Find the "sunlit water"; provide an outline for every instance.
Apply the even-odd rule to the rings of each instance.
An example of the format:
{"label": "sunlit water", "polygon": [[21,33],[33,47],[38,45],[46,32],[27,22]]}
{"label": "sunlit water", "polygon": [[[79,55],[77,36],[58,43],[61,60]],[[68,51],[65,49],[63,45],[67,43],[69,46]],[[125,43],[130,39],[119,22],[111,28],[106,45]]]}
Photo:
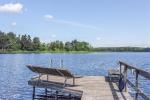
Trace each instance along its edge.
{"label": "sunlit water", "polygon": [[[80,75],[107,75],[107,70],[111,68],[118,68],[118,61],[121,60],[125,61],[131,64],[138,66],[143,69],[149,71],[150,71],[150,53],[97,53],[77,54],[71,54],[61,53],[53,54],[47,53],[49,54],[0,54],[0,100],[31,100],[32,96],[32,90],[31,86],[28,85],[28,81],[34,74],[28,69],[27,69],[25,65],[30,64],[35,65],[39,65],[43,66],[50,67],[50,59],[53,59],[53,67],[59,67],[60,65],[60,59],[63,59],[63,66],[75,74]],[[142,83],[139,85],[144,89],[142,90],[148,94],[150,94],[150,81],[148,81],[142,78]]]}

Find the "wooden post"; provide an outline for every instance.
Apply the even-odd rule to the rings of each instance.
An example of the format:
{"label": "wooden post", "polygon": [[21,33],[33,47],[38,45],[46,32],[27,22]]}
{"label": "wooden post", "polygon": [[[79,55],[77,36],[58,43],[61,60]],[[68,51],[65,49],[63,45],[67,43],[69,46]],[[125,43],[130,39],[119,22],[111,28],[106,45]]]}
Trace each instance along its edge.
{"label": "wooden post", "polygon": [[69,94],[69,99],[71,99],[71,94]]}
{"label": "wooden post", "polygon": [[50,65],[51,68],[53,66],[53,62],[51,58]]}
{"label": "wooden post", "polygon": [[47,81],[49,81],[49,75],[47,75]]}
{"label": "wooden post", "polygon": [[120,77],[121,79],[121,74],[122,74],[121,70],[122,70],[121,66],[122,64],[120,62]]}
{"label": "wooden post", "polygon": [[[50,66],[52,69],[53,63],[52,58],[50,61]],[[49,81],[49,76],[47,74],[47,81]]]}
{"label": "wooden post", "polygon": [[63,68],[63,60],[61,59],[60,63],[60,67]]}
{"label": "wooden post", "polygon": [[75,77],[73,77],[73,85],[75,85]]}
{"label": "wooden post", "polygon": [[[136,69],[136,77],[135,84],[136,88],[138,89],[138,71]],[[138,100],[138,93],[139,91],[137,89],[136,93],[136,95],[135,99]]]}
{"label": "wooden post", "polygon": [[47,97],[47,88],[45,88],[45,94]]}
{"label": "wooden post", "polygon": [[35,96],[35,86],[33,86],[33,89],[32,100],[34,100]]}
{"label": "wooden post", "polygon": [[58,100],[58,91],[56,91],[56,93],[55,100]]}
{"label": "wooden post", "polygon": [[125,92],[127,92],[127,67],[126,65],[124,71],[126,72],[124,73],[125,75],[124,74],[125,82]]}

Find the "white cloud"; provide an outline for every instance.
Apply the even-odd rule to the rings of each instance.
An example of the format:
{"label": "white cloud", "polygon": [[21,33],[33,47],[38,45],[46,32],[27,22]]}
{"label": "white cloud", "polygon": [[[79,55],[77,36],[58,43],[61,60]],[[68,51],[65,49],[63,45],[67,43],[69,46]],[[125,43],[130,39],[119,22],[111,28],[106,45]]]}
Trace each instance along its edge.
{"label": "white cloud", "polygon": [[44,19],[45,18],[50,20],[54,18],[52,15],[46,14],[48,15],[44,15]]}
{"label": "white cloud", "polygon": [[16,22],[12,22],[11,25],[12,26],[16,26],[18,24]]}
{"label": "white cloud", "polygon": [[0,12],[14,13],[21,13],[23,9],[23,5],[19,3],[10,3],[6,4],[0,5]]}

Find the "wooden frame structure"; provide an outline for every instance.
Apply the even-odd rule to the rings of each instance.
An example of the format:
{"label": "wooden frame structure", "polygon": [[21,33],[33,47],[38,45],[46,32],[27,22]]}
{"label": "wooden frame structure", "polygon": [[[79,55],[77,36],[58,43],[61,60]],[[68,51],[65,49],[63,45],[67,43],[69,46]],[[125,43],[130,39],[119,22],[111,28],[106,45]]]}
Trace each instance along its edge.
{"label": "wooden frame structure", "polygon": [[[150,80],[150,72],[148,72],[133,66],[134,65],[130,65],[122,61],[119,61],[120,67],[120,74],[124,75],[125,81],[125,85],[126,83],[125,87],[125,91],[127,91],[127,84],[129,84],[136,92],[135,99],[138,100],[139,96],[140,96],[145,100],[150,100],[150,97],[147,96],[140,90],[139,85],[139,76],[141,76],[149,80]],[[135,83],[133,84],[128,78],[128,71],[129,69],[134,70],[135,74],[136,74],[135,77]]]}
{"label": "wooden frame structure", "polygon": [[[47,68],[40,66],[26,65],[31,71],[36,73],[39,74],[37,77],[34,77],[30,79],[32,80],[28,81],[28,84],[32,84],[33,86],[33,90],[32,99],[34,100],[35,96],[35,88],[36,86],[39,87],[39,84],[44,87],[48,85],[46,84],[49,84],[49,87],[53,87],[53,89],[61,90],[69,92],[73,92],[76,93],[72,90],[64,89],[66,85],[67,79],[73,78],[71,79],[73,79],[72,82],[73,82],[72,84],[74,87],[75,83],[75,78],[80,78],[78,75],[78,77],[73,75],[71,72],[63,68]],[[56,82],[51,82],[49,79],[49,75],[55,76],[62,77],[65,79],[63,83],[64,84],[60,84]],[[41,78],[43,75],[47,75],[47,79],[45,83],[45,80],[44,83],[41,79]],[[45,94],[47,94],[47,88],[45,88]],[[81,94],[80,92],[79,94]]]}

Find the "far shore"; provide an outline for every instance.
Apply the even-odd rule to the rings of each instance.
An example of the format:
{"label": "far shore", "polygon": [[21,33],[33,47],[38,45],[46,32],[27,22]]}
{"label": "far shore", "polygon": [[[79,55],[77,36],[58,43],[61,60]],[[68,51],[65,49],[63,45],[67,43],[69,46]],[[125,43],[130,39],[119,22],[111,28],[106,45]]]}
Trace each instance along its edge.
{"label": "far shore", "polygon": [[94,51],[0,51],[0,54],[27,54],[36,53],[34,54],[39,53],[90,53]]}
{"label": "far shore", "polygon": [[120,53],[129,52],[133,52],[131,53],[136,52],[134,53],[139,52],[146,52],[144,51],[0,51],[0,54],[29,54],[33,53],[37,54],[40,53],[38,54],[43,53],[97,53],[110,52],[122,52]]}

